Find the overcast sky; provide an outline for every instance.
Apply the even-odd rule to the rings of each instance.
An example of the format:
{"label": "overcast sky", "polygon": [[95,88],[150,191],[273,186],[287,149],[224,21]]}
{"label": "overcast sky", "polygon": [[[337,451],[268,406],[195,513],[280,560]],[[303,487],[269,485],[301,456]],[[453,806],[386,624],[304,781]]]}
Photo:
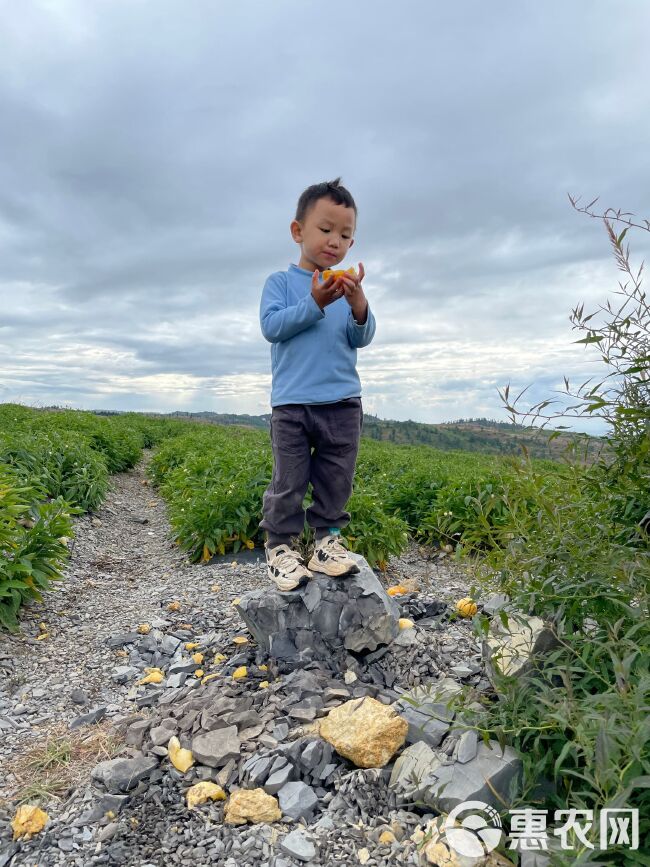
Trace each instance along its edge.
{"label": "overcast sky", "polygon": [[[345,265],[366,265],[365,292],[378,322],[375,339],[357,354],[365,410],[385,418],[437,422],[468,416],[505,417],[496,388],[530,386],[531,398],[549,395],[567,375],[576,380],[598,373],[593,354],[573,345],[569,313],[579,301],[594,307],[615,290],[619,277],[602,224],[572,210],[567,192],[650,218],[650,5],[636,0],[477,0],[470,2],[352,0],[208,0],[0,0],[0,401],[91,408],[269,413],[271,347],[259,330],[259,301],[265,278],[300,258],[288,229],[301,191],[312,183],[340,176],[358,204],[357,240]],[[650,246],[641,233],[628,236],[637,265]]]}

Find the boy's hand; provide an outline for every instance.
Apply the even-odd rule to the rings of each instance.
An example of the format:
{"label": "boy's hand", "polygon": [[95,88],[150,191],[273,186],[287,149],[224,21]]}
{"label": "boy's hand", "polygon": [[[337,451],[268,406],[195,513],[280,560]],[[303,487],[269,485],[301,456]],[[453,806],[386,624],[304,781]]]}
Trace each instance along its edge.
{"label": "boy's hand", "polygon": [[360,261],[357,275],[346,273],[341,277],[337,279],[336,284],[343,284],[345,296],[352,309],[355,319],[362,324],[366,320],[367,302],[361,283],[365,275],[363,265]]}
{"label": "boy's hand", "polygon": [[317,268],[313,273],[311,288],[311,293],[321,310],[326,306],[341,297],[344,293],[344,287],[340,285],[340,281],[331,276],[327,280],[322,283],[318,282],[320,273]]}

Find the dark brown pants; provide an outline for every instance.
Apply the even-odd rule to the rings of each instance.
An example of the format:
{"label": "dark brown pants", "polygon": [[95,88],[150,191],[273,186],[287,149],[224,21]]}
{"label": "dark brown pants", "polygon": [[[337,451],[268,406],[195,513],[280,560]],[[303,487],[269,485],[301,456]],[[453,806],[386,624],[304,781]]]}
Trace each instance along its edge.
{"label": "dark brown pants", "polygon": [[[278,541],[301,536],[306,523],[315,529],[346,526],[351,516],[344,508],[351,495],[356,462],[363,423],[363,408],[360,396],[328,404],[288,404],[272,408],[270,435],[274,461],[272,480],[263,497],[263,518],[258,527],[267,531],[269,541]],[[305,514],[303,503],[310,481],[312,486],[312,502]]]}

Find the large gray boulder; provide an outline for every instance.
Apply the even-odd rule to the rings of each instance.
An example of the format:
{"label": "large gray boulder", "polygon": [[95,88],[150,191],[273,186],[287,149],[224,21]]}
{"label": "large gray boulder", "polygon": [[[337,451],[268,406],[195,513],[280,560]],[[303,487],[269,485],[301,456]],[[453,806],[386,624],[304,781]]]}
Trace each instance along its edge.
{"label": "large gray boulder", "polygon": [[137,753],[134,757],[126,757],[103,761],[96,765],[91,772],[91,777],[105,787],[108,792],[113,794],[126,793],[137,786],[140,782],[148,778],[158,766],[158,762],[156,758]]}
{"label": "large gray boulder", "polygon": [[403,804],[417,800],[439,812],[449,813],[453,808],[466,801],[477,800],[493,806],[497,809],[512,802],[511,789],[516,797],[521,784],[522,762],[518,753],[507,745],[503,751],[496,741],[490,741],[488,745],[481,741],[478,746],[474,757],[465,762],[451,761],[435,752],[425,743],[419,742],[407,748],[397,759],[392,770],[389,786],[398,796]]}
{"label": "large gray boulder", "polygon": [[530,672],[536,664],[543,664],[543,656],[555,648],[560,643],[551,623],[546,623],[539,617],[529,616],[515,610],[506,610],[506,624],[498,617],[493,617],[490,626],[490,634],[482,641],[482,653],[488,675],[493,685],[497,685],[499,676],[520,677]]}
{"label": "large gray boulder", "polygon": [[365,559],[361,555],[349,552],[359,567],[359,573],[341,578],[334,578],[315,572],[313,577],[305,586],[289,592],[281,592],[271,587],[245,593],[235,607],[262,650],[278,660],[285,661],[293,665],[317,660],[331,662],[334,658],[347,651],[363,653],[391,643],[399,633],[399,608],[385,590]]}

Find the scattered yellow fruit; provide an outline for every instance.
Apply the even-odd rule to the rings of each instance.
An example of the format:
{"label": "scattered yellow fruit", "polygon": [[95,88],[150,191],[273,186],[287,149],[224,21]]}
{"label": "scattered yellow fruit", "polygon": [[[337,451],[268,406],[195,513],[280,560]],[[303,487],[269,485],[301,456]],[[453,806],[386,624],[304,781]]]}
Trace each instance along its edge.
{"label": "scattered yellow fruit", "polygon": [[219,663],[226,660],[227,658],[228,657],[223,654],[219,652],[215,654],[214,661],[215,663]]}
{"label": "scattered yellow fruit", "polygon": [[212,673],[207,675],[202,678],[201,683],[203,685],[207,683],[211,680],[219,676],[219,673]]}
{"label": "scattered yellow fruit", "polygon": [[405,629],[411,628],[414,626],[414,622],[408,618],[400,618],[398,623],[400,630]]}
{"label": "scattered yellow fruit", "polygon": [[173,601],[167,605],[167,610],[171,612],[179,611],[181,607],[180,602],[178,601]]}
{"label": "scattered yellow fruit", "polygon": [[266,664],[262,664],[258,666],[258,669],[261,671],[266,671],[268,670],[268,666]]}
{"label": "scattered yellow fruit", "polygon": [[172,736],[168,744],[168,754],[171,761],[176,769],[184,773],[194,764],[194,758],[191,750],[181,748],[179,739],[175,736]]}
{"label": "scattered yellow fruit", "polygon": [[211,591],[216,593],[220,591],[221,588],[219,584],[213,584],[210,589],[211,589]]}
{"label": "scattered yellow fruit", "polygon": [[48,627],[46,623],[45,622],[41,622],[40,624],[39,622],[39,630],[43,632],[44,632],[48,631]]}
{"label": "scattered yellow fruit", "polygon": [[381,833],[379,838],[379,842],[383,844],[396,842],[396,838],[392,831],[386,830]]}
{"label": "scattered yellow fruit", "polygon": [[202,669],[198,669],[194,672],[194,676],[197,678],[201,678],[204,676],[204,672]]}
{"label": "scattered yellow fruit", "polygon": [[456,604],[456,610],[462,617],[471,617],[477,613],[478,609],[477,605],[470,597],[466,597],[459,600]]}
{"label": "scattered yellow fruit", "polygon": [[259,688],[268,688],[269,684],[269,681],[266,680],[259,683]]}
{"label": "scattered yellow fruit", "polygon": [[140,822],[140,820],[135,817],[131,816],[133,817],[130,817],[129,821],[133,829],[137,828]]}
{"label": "scattered yellow fruit", "polygon": [[238,645],[243,645],[248,644],[249,640],[246,636],[235,636],[237,637],[233,638],[233,643],[237,644]]}
{"label": "scattered yellow fruit", "polygon": [[49,820],[48,814],[35,805],[25,804],[18,807],[14,817],[11,822],[11,826],[14,832],[13,839],[23,838],[28,841],[33,835],[42,831]]}
{"label": "scattered yellow fruit", "polygon": [[194,785],[187,791],[186,795],[187,807],[191,809],[210,800],[226,800],[226,794],[221,786],[209,781],[203,781]]}
{"label": "scattered yellow fruit", "polygon": [[164,679],[164,675],[162,671],[157,668],[149,669],[145,668],[145,672],[150,672],[143,678],[136,683],[140,685],[152,683],[156,684],[161,683]]}
{"label": "scattered yellow fruit", "polygon": [[247,676],[247,666],[239,666],[233,673],[233,679],[241,679]]}
{"label": "scattered yellow fruit", "polygon": [[35,637],[37,641],[43,640],[49,637],[49,633],[48,632],[44,632]]}
{"label": "scattered yellow fruit", "polygon": [[186,642],[184,646],[187,651],[191,651],[194,650],[200,646],[198,642]]}
{"label": "scattered yellow fruit", "polygon": [[116,813],[112,810],[108,810],[105,814],[106,817],[112,820],[113,819],[116,817]]}
{"label": "scattered yellow fruit", "polygon": [[141,634],[148,634],[151,630],[151,625],[147,623],[141,623],[137,628],[137,632]]}
{"label": "scattered yellow fruit", "polygon": [[234,606],[240,603],[241,600],[240,597],[236,597],[232,602],[231,604]]}
{"label": "scattered yellow fruit", "polygon": [[399,585],[395,585],[388,588],[386,592],[390,596],[400,595],[408,592],[407,588],[400,584]]}
{"label": "scattered yellow fruit", "polygon": [[237,561],[232,561],[231,563],[231,567],[234,568],[237,566]]}
{"label": "scattered yellow fruit", "polygon": [[200,665],[203,662],[204,658],[204,654],[202,653],[199,652],[192,654],[191,659],[192,657],[193,662]]}

